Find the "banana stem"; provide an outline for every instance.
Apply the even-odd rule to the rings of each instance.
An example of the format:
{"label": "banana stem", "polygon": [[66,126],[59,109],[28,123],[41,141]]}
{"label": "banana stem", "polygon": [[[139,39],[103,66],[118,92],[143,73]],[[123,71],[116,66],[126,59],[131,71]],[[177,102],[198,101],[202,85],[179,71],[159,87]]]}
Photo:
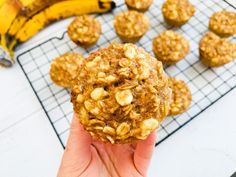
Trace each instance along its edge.
{"label": "banana stem", "polygon": [[18,43],[17,40],[15,40],[11,41],[11,43],[9,45],[8,50],[11,57],[13,60],[14,54],[14,48],[17,44]]}
{"label": "banana stem", "polygon": [[1,46],[5,49],[7,49],[6,44],[6,40],[5,35],[1,34]]}
{"label": "banana stem", "polygon": [[[2,58],[1,59],[0,65],[2,61],[3,62],[2,65],[4,65],[8,67],[10,66],[9,63],[11,60],[11,63],[15,63],[14,62],[13,56],[14,57],[13,45],[10,49],[8,46],[8,42],[5,35],[3,34],[1,34],[0,42],[1,46],[0,45],[1,49],[2,47],[1,52],[6,53],[3,55],[6,57]],[[16,44],[15,42],[14,46]],[[6,64],[7,62],[7,66]]]}

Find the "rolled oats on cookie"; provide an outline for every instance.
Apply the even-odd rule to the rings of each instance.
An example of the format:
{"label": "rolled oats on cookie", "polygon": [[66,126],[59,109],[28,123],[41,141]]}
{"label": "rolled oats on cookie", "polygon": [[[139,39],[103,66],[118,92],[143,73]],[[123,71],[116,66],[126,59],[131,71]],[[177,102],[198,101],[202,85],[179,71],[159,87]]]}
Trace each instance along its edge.
{"label": "rolled oats on cookie", "polygon": [[192,16],[193,16],[195,12],[195,7],[188,1],[190,0],[166,0],[163,5],[162,8],[162,13],[165,20],[169,25],[177,26],[181,26],[189,21]]}
{"label": "rolled oats on cookie", "polygon": [[177,78],[169,78],[169,86],[172,90],[172,94],[171,101],[170,105],[169,116],[172,116],[180,114],[186,111],[189,107],[191,105],[192,97],[190,90],[186,83],[184,81],[176,79]]}
{"label": "rolled oats on cookie", "polygon": [[125,0],[125,2],[127,6],[130,10],[136,10],[140,12],[144,12],[148,10],[151,5],[153,1],[154,0]]}
{"label": "rolled oats on cookie", "polygon": [[217,67],[221,66],[230,62],[234,59],[236,58],[236,44],[227,40],[228,39],[221,38],[212,32],[207,32],[202,38],[200,41],[199,48],[200,58],[203,64],[204,64],[211,67]]}
{"label": "rolled oats on cookie", "polygon": [[75,18],[68,27],[68,31],[67,29],[68,34],[72,41],[76,43],[78,45],[86,48],[91,46],[95,44],[98,40],[100,36],[101,32],[101,26],[98,20],[97,20],[93,17],[87,15],[83,15]]}
{"label": "rolled oats on cookie", "polygon": [[168,115],[171,91],[168,85],[168,78],[164,71],[161,63],[152,57],[142,49],[132,44],[111,44],[108,48],[104,48],[90,54],[80,71],[76,81],[72,90],[72,101],[75,113],[84,127],[93,137],[102,141],[114,144],[131,143],[137,140],[146,138],[152,132],[157,129],[162,121]]}
{"label": "rolled oats on cookie", "polygon": [[147,31],[149,26],[149,22],[147,17],[142,13],[140,13],[136,11],[125,11],[127,12],[122,12],[115,17],[114,23],[114,27],[116,32],[123,42],[137,42]]}
{"label": "rolled oats on cookie", "polygon": [[74,78],[75,78],[79,69],[82,65],[84,63],[84,59],[80,54],[76,53],[67,53],[63,55],[54,59],[51,64],[50,71],[50,76],[53,82],[60,86],[68,88],[72,87]]}
{"label": "rolled oats on cookie", "polygon": [[157,59],[161,61],[165,64],[174,64],[176,63],[185,57],[189,52],[189,42],[181,35],[173,31],[167,30],[159,35],[155,38],[153,40],[153,51]]}
{"label": "rolled oats on cookie", "polygon": [[214,13],[210,18],[209,23],[209,29],[213,32],[222,37],[227,37],[236,34],[236,12],[222,11]]}

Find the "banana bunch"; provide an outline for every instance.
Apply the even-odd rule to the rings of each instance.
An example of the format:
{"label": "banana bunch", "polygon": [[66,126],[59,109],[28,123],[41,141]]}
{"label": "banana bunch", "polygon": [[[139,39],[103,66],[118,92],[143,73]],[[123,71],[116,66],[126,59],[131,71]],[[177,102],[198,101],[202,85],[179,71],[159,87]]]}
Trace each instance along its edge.
{"label": "banana bunch", "polygon": [[[14,53],[14,47],[18,44],[27,41],[41,30],[51,23],[55,21],[73,16],[91,13],[102,13],[107,12],[111,10],[115,7],[115,3],[111,0],[0,0],[0,60],[0,64],[7,67],[12,65]],[[9,61],[10,58],[12,62]],[[5,56],[9,56],[8,58]]]}

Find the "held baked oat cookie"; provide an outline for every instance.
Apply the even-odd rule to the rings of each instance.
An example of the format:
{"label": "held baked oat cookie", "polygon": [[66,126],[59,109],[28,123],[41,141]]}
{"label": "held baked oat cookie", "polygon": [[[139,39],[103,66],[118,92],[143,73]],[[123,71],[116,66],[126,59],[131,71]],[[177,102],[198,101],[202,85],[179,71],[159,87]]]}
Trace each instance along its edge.
{"label": "held baked oat cookie", "polygon": [[220,11],[215,13],[210,17],[209,24],[209,29],[213,32],[217,34],[222,37],[227,37],[236,34],[236,12]]}
{"label": "held baked oat cookie", "polygon": [[75,78],[77,74],[78,70],[82,65],[84,61],[84,59],[80,54],[76,53],[67,53],[63,55],[54,59],[51,64],[50,72],[50,76],[53,82],[60,86],[64,87],[69,88],[72,86],[73,81]]}
{"label": "held baked oat cookie", "polygon": [[168,78],[164,71],[161,63],[152,57],[142,49],[132,44],[112,44],[107,48],[101,49],[93,53],[87,58],[85,63],[79,72],[76,82],[72,90],[72,101],[75,113],[84,127],[94,138],[114,144],[119,143],[131,143],[137,140],[146,138],[153,131],[158,128],[163,119],[167,116],[169,109],[169,105],[171,94],[171,90],[168,86]]}
{"label": "held baked oat cookie", "polygon": [[125,0],[125,2],[127,6],[130,10],[136,10],[140,12],[144,12],[148,10],[151,5],[153,1],[154,0]]}
{"label": "held baked oat cookie", "polygon": [[168,30],[162,33],[153,40],[153,51],[157,59],[161,61],[165,64],[173,64],[179,61],[185,57],[189,52],[189,42],[181,35],[173,31]]}
{"label": "held baked oat cookie", "polygon": [[202,62],[206,65],[212,67],[217,67],[221,66],[230,62],[235,58],[236,58],[236,44],[218,36],[212,32],[207,32],[202,38],[200,41],[199,48],[200,57]]}
{"label": "held baked oat cookie", "polygon": [[101,33],[101,26],[98,20],[97,20],[93,17],[87,15],[83,15],[75,18],[68,27],[68,29],[67,31],[70,38],[70,39],[78,45],[87,48],[85,47],[89,47],[95,44],[99,38]]}
{"label": "held baked oat cookie", "polygon": [[172,94],[171,101],[170,105],[169,116],[172,116],[180,114],[186,111],[188,111],[187,110],[191,104],[192,98],[192,96],[189,88],[185,82],[181,80],[179,80],[175,78],[169,78],[169,86],[172,90]]}
{"label": "held baked oat cookie", "polygon": [[122,12],[115,17],[114,23],[114,27],[116,32],[123,42],[137,42],[146,32],[148,30],[149,24],[148,18],[142,13],[135,11],[129,11],[125,12]]}
{"label": "held baked oat cookie", "polygon": [[162,13],[165,20],[169,25],[176,26],[181,26],[187,22],[188,22],[190,18],[194,15],[195,11],[195,7],[188,1],[190,0],[166,0],[163,5],[162,8]]}

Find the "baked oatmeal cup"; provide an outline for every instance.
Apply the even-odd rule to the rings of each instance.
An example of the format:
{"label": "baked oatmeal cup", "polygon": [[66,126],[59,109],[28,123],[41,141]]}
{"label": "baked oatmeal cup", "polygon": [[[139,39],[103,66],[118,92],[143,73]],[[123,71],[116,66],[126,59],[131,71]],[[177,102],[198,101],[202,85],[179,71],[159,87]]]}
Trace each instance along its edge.
{"label": "baked oatmeal cup", "polygon": [[169,104],[171,95],[171,91],[168,86],[168,78],[164,71],[161,63],[147,53],[143,49],[131,44],[112,44],[107,48],[100,49],[89,56],[80,71],[72,91],[72,101],[75,113],[86,130],[96,139],[114,144],[132,143],[137,140],[146,139],[151,132],[158,128],[160,124],[167,115],[169,110]]}
{"label": "baked oatmeal cup", "polygon": [[222,11],[214,13],[210,18],[209,23],[209,29],[213,32],[222,37],[228,37],[232,35],[236,34],[236,14],[235,12],[223,11]]}
{"label": "baked oatmeal cup", "polygon": [[127,12],[122,12],[115,17],[114,24],[115,31],[122,41],[126,42],[130,42],[134,43],[138,41],[147,31],[149,26],[149,22],[147,17],[142,13],[135,11],[125,11]]}
{"label": "baked oatmeal cup", "polygon": [[212,32],[207,32],[202,38],[200,41],[199,48],[200,58],[203,64],[210,67],[218,67],[226,64],[232,61],[236,58],[236,44],[227,40],[228,39],[221,38]]}
{"label": "baked oatmeal cup", "polygon": [[153,1],[154,0],[125,0],[125,2],[127,6],[130,10],[135,10],[140,12],[144,12],[148,10],[151,5]]}
{"label": "baked oatmeal cup", "polygon": [[176,79],[177,78],[169,78],[169,86],[172,90],[172,94],[171,101],[170,105],[169,116],[173,116],[186,112],[189,107],[191,104],[192,99],[192,95],[188,86],[184,81]]}
{"label": "baked oatmeal cup", "polygon": [[188,1],[190,0],[166,0],[163,5],[162,8],[162,13],[165,20],[167,24],[174,26],[181,26],[188,22],[195,12],[195,7]]}
{"label": "baked oatmeal cup", "polygon": [[70,24],[67,31],[70,38],[73,42],[82,47],[86,48],[91,46],[95,44],[98,40],[100,36],[101,32],[101,26],[98,20],[93,17],[87,15],[83,15],[75,18]]}
{"label": "baked oatmeal cup", "polygon": [[189,42],[181,35],[173,31],[169,30],[167,30],[159,35],[155,38],[153,40],[153,51],[157,59],[161,61],[165,64],[170,65],[170,64],[174,64],[183,59],[189,52]]}
{"label": "baked oatmeal cup", "polygon": [[50,76],[53,82],[58,85],[63,87],[70,88],[72,87],[73,83],[73,81],[75,78],[79,69],[82,65],[84,61],[84,59],[80,54],[76,53],[65,53],[65,54],[54,59],[51,64],[50,71]]}

